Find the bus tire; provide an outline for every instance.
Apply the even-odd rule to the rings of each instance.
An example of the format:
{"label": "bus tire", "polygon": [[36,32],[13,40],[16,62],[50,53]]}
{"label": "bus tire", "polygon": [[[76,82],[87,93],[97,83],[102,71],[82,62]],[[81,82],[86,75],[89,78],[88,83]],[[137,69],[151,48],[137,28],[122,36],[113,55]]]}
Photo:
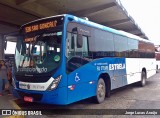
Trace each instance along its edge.
{"label": "bus tire", "polygon": [[106,86],[103,78],[99,78],[96,91],[96,96],[94,98],[96,103],[100,104],[101,103],[105,100],[106,92]]}
{"label": "bus tire", "polygon": [[158,65],[156,65],[156,73],[158,73]]}
{"label": "bus tire", "polygon": [[110,84],[110,80],[108,78],[106,85],[106,97],[109,98],[111,93],[111,89],[110,86],[111,88]]}
{"label": "bus tire", "polygon": [[146,85],[146,74],[143,70],[141,76],[141,81],[139,83],[140,86],[143,87]]}

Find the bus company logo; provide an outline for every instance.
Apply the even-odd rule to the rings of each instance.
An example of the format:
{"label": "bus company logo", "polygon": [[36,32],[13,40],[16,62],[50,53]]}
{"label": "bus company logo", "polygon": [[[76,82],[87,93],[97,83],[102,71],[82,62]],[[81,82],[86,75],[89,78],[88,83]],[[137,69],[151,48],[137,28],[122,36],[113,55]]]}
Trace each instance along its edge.
{"label": "bus company logo", "polygon": [[26,84],[22,83],[19,83],[19,87],[22,88],[26,87]]}
{"label": "bus company logo", "polygon": [[23,72],[35,72],[42,73],[47,72],[47,68],[43,68],[45,67],[41,68],[19,68],[18,71]]}
{"label": "bus company logo", "polygon": [[120,63],[118,64],[109,64],[109,70],[121,70],[126,68],[125,64],[124,63]]}

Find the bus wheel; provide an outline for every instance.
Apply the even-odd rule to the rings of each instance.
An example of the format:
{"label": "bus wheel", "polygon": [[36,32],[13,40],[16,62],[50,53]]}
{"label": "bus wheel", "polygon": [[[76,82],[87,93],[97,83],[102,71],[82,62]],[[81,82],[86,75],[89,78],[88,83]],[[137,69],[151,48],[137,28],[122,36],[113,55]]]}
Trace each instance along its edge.
{"label": "bus wheel", "polygon": [[106,86],[104,81],[103,78],[99,78],[97,86],[95,99],[96,103],[102,103],[104,101],[106,94]]}
{"label": "bus wheel", "polygon": [[158,73],[158,64],[156,67],[156,73]]}
{"label": "bus wheel", "polygon": [[146,82],[146,73],[143,71],[142,70],[141,81],[139,82],[141,87],[145,86]]}
{"label": "bus wheel", "polygon": [[106,88],[106,97],[108,97],[109,99],[111,91],[110,84],[111,83],[107,83]]}

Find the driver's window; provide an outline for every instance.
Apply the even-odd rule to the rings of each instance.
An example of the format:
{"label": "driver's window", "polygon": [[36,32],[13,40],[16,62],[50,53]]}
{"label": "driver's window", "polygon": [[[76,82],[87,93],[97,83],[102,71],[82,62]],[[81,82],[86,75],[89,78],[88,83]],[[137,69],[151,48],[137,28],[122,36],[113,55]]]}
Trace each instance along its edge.
{"label": "driver's window", "polygon": [[83,57],[87,57],[88,55],[88,37],[86,36],[82,36],[82,40],[83,44],[82,47],[78,48],[77,43],[77,34],[73,34],[69,33],[68,32],[67,37],[68,42],[66,48],[67,46],[67,52],[68,54],[67,55],[69,59],[74,56],[79,56],[83,58]]}
{"label": "driver's window", "polygon": [[[75,55],[75,40],[77,36],[78,35],[74,34],[68,33],[67,36],[67,46],[66,44],[67,50],[67,58],[69,59]],[[74,38],[73,39],[73,37],[74,37]]]}
{"label": "driver's window", "polygon": [[83,58],[84,57],[88,57],[88,37],[86,36],[82,36],[82,41],[83,43],[82,47],[78,50],[81,52]]}
{"label": "driver's window", "polygon": [[88,37],[86,36],[82,36],[82,46],[77,46],[77,34],[75,34],[67,33],[66,51],[67,61],[67,71],[68,73],[73,71],[87,63],[85,59],[86,56],[87,58],[88,54]]}

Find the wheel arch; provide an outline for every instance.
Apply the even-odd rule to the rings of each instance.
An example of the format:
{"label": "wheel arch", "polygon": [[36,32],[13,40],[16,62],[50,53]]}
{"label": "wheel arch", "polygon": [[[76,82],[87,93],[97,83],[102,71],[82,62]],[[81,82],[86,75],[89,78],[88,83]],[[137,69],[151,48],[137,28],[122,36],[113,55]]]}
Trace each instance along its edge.
{"label": "wheel arch", "polygon": [[110,97],[111,83],[111,79],[109,74],[107,73],[101,73],[99,76],[99,78],[103,78],[104,81],[106,86],[106,97]]}
{"label": "wheel arch", "polygon": [[145,67],[143,67],[142,70],[142,72],[145,72],[146,76],[146,80],[147,78],[147,71]]}

